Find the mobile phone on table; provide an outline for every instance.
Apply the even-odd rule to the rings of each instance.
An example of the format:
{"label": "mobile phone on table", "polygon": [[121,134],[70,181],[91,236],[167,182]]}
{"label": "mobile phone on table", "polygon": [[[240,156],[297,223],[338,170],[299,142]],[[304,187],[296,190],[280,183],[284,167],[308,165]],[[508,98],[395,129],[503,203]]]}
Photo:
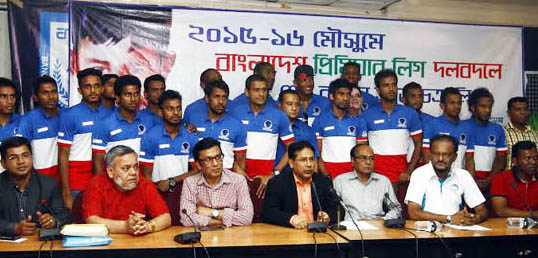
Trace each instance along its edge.
{"label": "mobile phone on table", "polygon": [[202,226],[198,229],[201,231],[214,231],[223,230],[226,228],[223,226]]}

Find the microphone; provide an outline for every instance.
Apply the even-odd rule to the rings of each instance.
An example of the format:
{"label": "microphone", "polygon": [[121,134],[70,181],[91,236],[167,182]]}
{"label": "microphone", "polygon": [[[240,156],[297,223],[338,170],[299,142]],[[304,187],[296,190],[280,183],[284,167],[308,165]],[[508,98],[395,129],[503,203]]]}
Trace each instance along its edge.
{"label": "microphone", "polygon": [[[39,234],[39,240],[41,241],[45,241],[62,239],[62,236],[58,227],[58,221],[56,221],[56,227],[54,228],[46,229],[42,229]],[[41,199],[40,202],[40,206],[42,206],[54,217],[55,221],[57,217],[55,213],[46,203],[46,199]],[[43,212],[43,209],[38,209],[42,212]],[[36,219],[38,219],[37,217],[36,215]]]}
{"label": "microphone", "polygon": [[[325,222],[319,222],[315,221],[317,222],[312,222],[307,224],[307,230],[308,232],[319,233],[326,233],[327,231],[327,223]],[[312,180],[311,186],[313,190],[319,209],[319,211],[322,211],[322,208],[314,181]]]}
{"label": "microphone", "polygon": [[400,215],[395,219],[385,219],[384,222],[384,226],[388,228],[404,228],[406,220],[402,218],[401,211],[400,207],[393,202],[392,201],[389,197],[389,194],[386,192],[384,195],[384,202],[387,202],[388,209],[397,209],[400,213]]}
{"label": "microphone", "polygon": [[339,203],[344,209],[347,214],[349,214],[349,218],[350,217],[352,222],[359,232],[361,239],[361,258],[364,257],[364,238],[362,232],[352,214],[348,208],[343,201],[343,200],[339,194],[338,196],[338,194],[332,186],[329,191],[331,191],[329,193],[334,195],[338,201]]}
{"label": "microphone", "polygon": [[201,233],[197,232],[196,225],[193,220],[187,213],[186,209],[182,209],[181,212],[188,217],[188,218],[191,222],[194,228],[194,232],[188,232],[179,234],[174,237],[174,241],[175,241],[182,244],[190,244],[199,243],[201,238]]}
{"label": "microphone", "polygon": [[529,218],[525,218],[526,222],[525,228],[533,228],[536,226],[536,222],[533,217],[534,213],[534,212],[527,200],[525,199],[523,195],[516,186],[514,182],[511,182],[510,185],[516,192],[521,200],[523,201],[527,208],[527,209],[530,213],[530,214]]}
{"label": "microphone", "polygon": [[416,229],[418,231],[423,231],[431,233],[440,231],[442,229],[442,225],[440,222],[436,221],[416,221],[414,224],[414,229]]}

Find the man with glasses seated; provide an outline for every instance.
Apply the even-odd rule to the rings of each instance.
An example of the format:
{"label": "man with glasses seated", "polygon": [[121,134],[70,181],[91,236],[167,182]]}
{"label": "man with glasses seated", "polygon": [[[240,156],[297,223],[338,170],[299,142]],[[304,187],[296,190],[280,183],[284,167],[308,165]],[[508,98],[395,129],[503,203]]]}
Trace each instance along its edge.
{"label": "man with glasses seated", "polygon": [[[200,141],[194,146],[193,153],[197,168],[201,172],[195,175],[185,178],[182,189],[180,207],[186,211],[186,214],[181,213],[181,223],[185,226],[217,226],[222,225],[228,227],[235,225],[240,226],[252,224],[253,212],[253,207],[245,177],[239,174],[223,168],[223,160],[224,156],[220,146],[220,142],[212,138],[208,137]],[[188,216],[192,217],[192,223]]]}
{"label": "man with glasses seated", "polygon": [[[351,221],[351,218],[368,220],[375,219],[394,219],[400,217],[400,213],[401,207],[397,199],[389,179],[385,176],[374,172],[374,154],[372,148],[367,145],[361,144],[353,147],[350,152],[351,159],[354,170],[340,175],[335,178],[333,183],[336,191],[342,198],[344,203],[352,214],[346,213],[345,220]],[[383,206],[387,207],[387,212],[384,211]]]}

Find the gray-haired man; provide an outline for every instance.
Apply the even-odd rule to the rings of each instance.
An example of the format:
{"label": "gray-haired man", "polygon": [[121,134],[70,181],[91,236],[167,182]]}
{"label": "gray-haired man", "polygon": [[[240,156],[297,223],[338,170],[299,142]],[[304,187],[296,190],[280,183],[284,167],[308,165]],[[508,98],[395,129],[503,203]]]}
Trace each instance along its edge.
{"label": "gray-haired man", "polygon": [[[171,217],[168,208],[151,181],[141,176],[138,167],[137,153],[128,146],[119,145],[110,149],[104,158],[106,165],[106,173],[99,174],[90,181],[83,199],[83,215],[87,223],[101,224],[105,224],[111,233],[125,233],[137,235],[163,230],[171,225]],[[145,214],[149,214],[151,218],[145,219]]]}

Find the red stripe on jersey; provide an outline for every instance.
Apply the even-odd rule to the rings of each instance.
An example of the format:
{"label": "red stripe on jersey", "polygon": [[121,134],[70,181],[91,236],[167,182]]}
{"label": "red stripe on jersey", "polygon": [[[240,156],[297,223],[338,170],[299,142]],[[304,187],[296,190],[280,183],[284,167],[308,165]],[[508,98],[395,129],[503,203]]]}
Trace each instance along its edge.
{"label": "red stripe on jersey", "polygon": [[350,162],[343,162],[339,163],[335,162],[324,162],[324,165],[327,172],[328,172],[332,179],[336,178],[338,175],[352,171],[353,171],[352,163]]}
{"label": "red stripe on jersey", "polygon": [[246,159],[246,171],[249,177],[255,177],[253,176],[264,175],[262,176],[269,175],[273,170],[274,164],[274,160],[264,160]]}
{"label": "red stripe on jersey", "polygon": [[92,161],[69,161],[69,182],[71,190],[85,190],[87,185],[89,181],[93,176],[92,165]]}
{"label": "red stripe on jersey", "polygon": [[35,169],[38,173],[49,176],[54,178],[58,181],[59,185],[61,183],[60,178],[59,172],[58,170],[58,166],[56,165],[51,167],[42,169]]}
{"label": "red stripe on jersey", "polygon": [[374,170],[378,173],[383,175],[389,178],[392,183],[399,182],[399,178],[400,174],[404,172],[407,166],[406,155],[375,155],[375,161]]}

